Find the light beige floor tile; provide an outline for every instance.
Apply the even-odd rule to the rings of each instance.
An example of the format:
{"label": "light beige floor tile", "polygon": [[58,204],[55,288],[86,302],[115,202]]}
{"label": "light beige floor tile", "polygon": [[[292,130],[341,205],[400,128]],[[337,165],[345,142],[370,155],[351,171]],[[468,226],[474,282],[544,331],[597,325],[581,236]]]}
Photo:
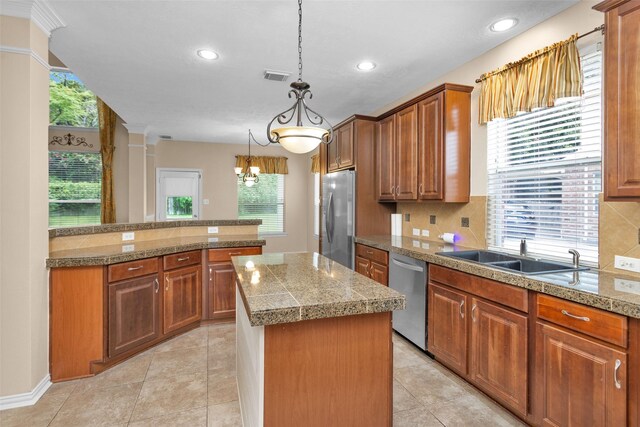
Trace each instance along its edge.
{"label": "light beige floor tile", "polygon": [[488,400],[473,394],[469,393],[465,395],[447,403],[434,407],[431,412],[447,427],[484,427],[490,425],[499,427],[504,426],[526,426],[502,408]]}
{"label": "light beige floor tile", "polygon": [[209,375],[208,386],[208,405],[213,405],[238,400],[238,396],[237,383],[235,378],[229,378],[220,380],[216,374],[212,375]]}
{"label": "light beige floor tile", "polygon": [[207,346],[208,342],[208,330],[205,328],[198,328],[173,338],[155,347],[155,353],[191,348],[202,347]]}
{"label": "light beige floor tile", "polygon": [[215,344],[222,342],[231,342],[235,344],[236,331],[234,323],[226,323],[224,324],[211,325],[208,329],[209,346]]}
{"label": "light beige floor tile", "polygon": [[437,418],[423,407],[416,408],[400,412],[394,413],[393,418],[393,427],[443,427],[443,424],[439,422]]}
{"label": "light beige floor tile", "polygon": [[401,383],[394,379],[393,390],[393,411],[394,413],[416,408],[421,406],[421,404],[403,387]]}
{"label": "light beige floor tile", "polygon": [[126,423],[129,419],[142,385],[141,383],[89,390],[83,393],[72,393],[53,420],[50,426],[106,426]]}
{"label": "light beige floor tile", "polygon": [[129,427],[207,427],[207,406],[192,409],[163,416],[129,423]]}
{"label": "light beige floor tile", "polygon": [[432,363],[423,363],[425,364],[394,369],[394,378],[398,380],[421,404],[425,405],[429,410],[431,406],[445,403],[465,395],[469,393],[469,390],[461,384],[456,382],[432,366]]}
{"label": "light beige floor tile", "polygon": [[0,426],[5,427],[30,426],[36,427],[43,426],[47,426],[55,416],[69,395],[59,393],[57,394],[45,394],[35,405],[19,408],[5,410],[0,412]]}
{"label": "light beige floor tile", "polygon": [[393,352],[394,361],[393,359],[394,367],[401,368],[411,366],[421,365],[432,361],[426,354],[419,352],[419,350],[403,345],[394,344]]}
{"label": "light beige floor tile", "polygon": [[171,378],[179,375],[197,372],[205,372],[207,369],[207,347],[199,347],[156,353],[154,353],[153,357],[146,376],[145,381],[152,381]]}
{"label": "light beige floor tile", "polygon": [[163,416],[174,413],[204,406],[207,404],[207,378],[205,372],[197,372],[182,375],[174,376],[167,379],[152,381],[146,381],[143,386],[135,406],[131,420],[135,421]]}
{"label": "light beige floor tile", "polygon": [[212,405],[208,407],[208,427],[242,427],[242,421],[240,411],[240,407],[238,401],[231,401],[233,402],[224,403],[217,405]]}
{"label": "light beige floor tile", "polygon": [[50,388],[46,391],[45,395],[58,395],[58,394],[67,396],[71,394],[79,383],[84,380],[72,380],[68,381],[53,383]]}
{"label": "light beige floor tile", "polygon": [[210,345],[208,348],[208,355],[207,362],[208,370],[231,370],[235,371],[236,363],[236,351],[235,346],[227,346],[229,345],[221,346],[214,346]]}
{"label": "light beige floor tile", "polygon": [[138,355],[115,366],[93,377],[80,380],[73,391],[74,394],[84,393],[88,390],[110,387],[127,384],[138,383],[143,382],[152,359],[152,355]]}

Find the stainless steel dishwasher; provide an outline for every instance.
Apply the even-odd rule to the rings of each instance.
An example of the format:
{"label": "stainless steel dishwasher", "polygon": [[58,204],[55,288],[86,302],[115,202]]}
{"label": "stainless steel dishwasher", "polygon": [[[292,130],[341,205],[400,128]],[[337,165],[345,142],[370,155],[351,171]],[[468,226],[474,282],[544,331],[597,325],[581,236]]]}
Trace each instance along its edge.
{"label": "stainless steel dishwasher", "polygon": [[427,282],[427,269],[426,262],[418,260],[402,255],[390,253],[391,261],[389,269],[389,286],[406,296],[406,309],[394,311],[392,317],[393,329],[422,349],[426,351],[427,347],[426,327],[427,323],[427,294],[426,290]]}

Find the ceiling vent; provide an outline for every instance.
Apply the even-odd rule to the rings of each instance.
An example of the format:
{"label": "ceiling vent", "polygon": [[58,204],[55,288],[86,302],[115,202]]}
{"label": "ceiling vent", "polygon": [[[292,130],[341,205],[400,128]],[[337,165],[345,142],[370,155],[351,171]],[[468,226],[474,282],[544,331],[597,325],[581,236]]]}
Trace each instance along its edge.
{"label": "ceiling vent", "polygon": [[281,71],[269,70],[265,70],[264,73],[264,78],[267,80],[278,81],[283,82],[287,80],[291,74],[291,73]]}
{"label": "ceiling vent", "polygon": [[160,139],[167,140],[172,140],[172,136],[168,135],[158,135],[159,140]]}

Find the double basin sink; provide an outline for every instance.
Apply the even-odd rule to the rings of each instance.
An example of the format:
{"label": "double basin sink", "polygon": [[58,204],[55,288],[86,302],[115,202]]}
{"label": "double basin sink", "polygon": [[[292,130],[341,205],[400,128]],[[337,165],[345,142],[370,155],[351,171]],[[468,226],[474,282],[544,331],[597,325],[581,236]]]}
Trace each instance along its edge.
{"label": "double basin sink", "polygon": [[469,251],[445,252],[439,252],[438,255],[454,258],[462,259],[473,262],[511,272],[520,273],[526,275],[534,275],[556,273],[588,270],[588,267],[576,267],[570,264],[559,263],[550,261],[545,261],[532,258],[515,256],[493,251],[483,250],[467,250]]}

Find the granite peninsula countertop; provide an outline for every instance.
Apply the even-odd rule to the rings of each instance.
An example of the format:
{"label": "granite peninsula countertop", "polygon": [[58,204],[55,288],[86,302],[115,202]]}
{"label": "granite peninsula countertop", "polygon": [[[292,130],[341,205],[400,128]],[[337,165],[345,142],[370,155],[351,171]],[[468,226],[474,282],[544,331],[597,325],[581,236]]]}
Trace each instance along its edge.
{"label": "granite peninsula countertop", "polygon": [[199,236],[179,237],[144,241],[126,242],[122,244],[55,251],[50,253],[46,263],[47,268],[106,265],[192,250],[219,248],[254,246],[264,246],[267,242],[256,235],[221,235],[216,237],[206,236]]}
{"label": "granite peninsula countertop", "polygon": [[317,253],[271,253],[261,255],[234,257],[233,262],[238,278],[238,285],[251,325],[258,326],[296,322],[305,320],[371,313],[386,312],[405,308],[405,297],[396,291],[380,284],[341,265]]}
{"label": "granite peninsula countertop", "polygon": [[635,318],[640,318],[640,277],[607,272],[594,269],[574,273],[570,272],[527,276],[517,273],[513,273],[460,259],[437,255],[438,252],[467,250],[474,249],[457,245],[446,244],[441,241],[436,241],[400,236],[367,236],[355,238],[355,242],[387,251],[423,260],[429,263],[438,265],[542,293]]}

